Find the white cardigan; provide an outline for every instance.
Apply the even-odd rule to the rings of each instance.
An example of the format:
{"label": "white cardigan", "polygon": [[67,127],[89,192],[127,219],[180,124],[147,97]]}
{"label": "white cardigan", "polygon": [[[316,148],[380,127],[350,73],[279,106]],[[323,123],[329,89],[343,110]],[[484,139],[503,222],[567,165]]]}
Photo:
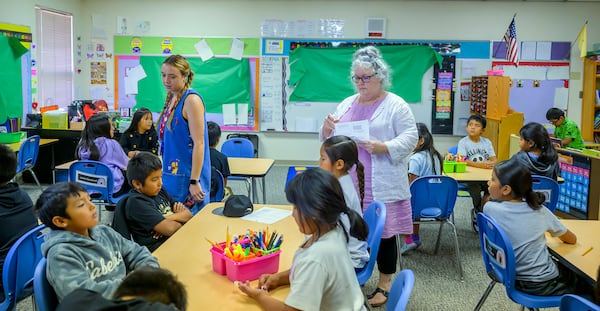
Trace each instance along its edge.
{"label": "white cardigan", "polygon": [[[385,202],[392,202],[409,199],[410,193],[408,178],[408,164],[410,156],[418,142],[418,133],[414,116],[410,108],[403,98],[389,92],[373,114],[369,121],[370,140],[385,142],[389,152],[385,154],[371,154],[372,179],[371,183],[374,200]],[[346,113],[357,98],[358,93],[345,99],[337,106],[336,111],[331,115],[337,120]],[[323,127],[319,134],[320,141],[324,141],[327,137],[323,137]]]}

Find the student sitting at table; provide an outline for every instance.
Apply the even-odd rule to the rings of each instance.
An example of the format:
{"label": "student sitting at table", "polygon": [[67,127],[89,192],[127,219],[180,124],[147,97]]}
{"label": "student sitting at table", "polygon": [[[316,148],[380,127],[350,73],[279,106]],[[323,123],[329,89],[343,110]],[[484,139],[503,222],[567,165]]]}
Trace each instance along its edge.
{"label": "student sitting at table", "polygon": [[532,175],[546,176],[555,180],[560,176],[560,167],[558,161],[558,155],[552,144],[547,131],[540,123],[531,122],[520,128],[520,138],[519,145],[521,151],[512,156],[529,169]]}
{"label": "student sitting at table", "polygon": [[[334,174],[338,179],[342,188],[345,200],[348,207],[362,216],[362,204],[364,197],[364,167],[358,158],[358,148],[356,142],[346,136],[339,135],[333,136],[324,141],[320,149],[319,167]],[[348,242],[348,249],[355,269],[359,269],[365,266],[369,259],[368,246],[366,241],[362,241],[354,237],[350,236]],[[360,197],[358,195],[351,177],[347,172],[354,167],[357,175]],[[351,229],[348,217],[343,213],[340,218],[345,227]]]}
{"label": "student sitting at table", "polygon": [[[314,168],[294,177],[285,190],[287,199],[293,206],[292,214],[301,233],[307,235],[306,240],[295,253],[291,269],[274,274],[262,275],[259,280],[259,288],[252,288],[249,282],[236,284],[240,290],[255,300],[266,310],[365,310],[363,294],[358,283],[347,246],[349,234],[361,240],[366,240],[368,230],[365,222],[359,214],[347,207],[341,185],[334,175],[320,168]],[[269,296],[267,291],[287,284],[291,285],[289,294],[284,302]],[[339,217],[342,213],[348,215],[351,231],[346,230]]]}
{"label": "student sitting at table", "polygon": [[[37,225],[37,218],[34,214],[33,203],[28,194],[16,183],[11,181],[16,174],[17,166],[17,158],[15,153],[11,148],[4,144],[0,144],[0,301],[4,301],[4,294],[2,278],[3,265],[7,254],[14,243],[19,237]],[[31,288],[27,293],[22,296],[25,297],[31,294]]]}
{"label": "student sitting at table", "polygon": [[[224,186],[227,187],[227,178],[231,175],[227,157],[228,156],[216,149],[220,139],[221,135],[221,131],[220,126],[216,123],[212,121],[208,121],[207,123],[210,153],[210,158],[211,166],[222,174],[224,181]],[[218,183],[216,174],[211,174],[211,187],[210,196],[214,197],[218,189]],[[232,192],[229,190],[230,194]]]}
{"label": "student sitting at table", "polygon": [[126,154],[130,158],[141,151],[146,151],[154,154],[158,154],[158,135],[153,123],[152,112],[147,108],[144,107],[137,110],[134,114],[129,127],[122,134],[120,140],[120,144]]}
{"label": "student sitting at table", "polygon": [[118,142],[113,139],[114,135],[114,126],[106,113],[101,113],[91,116],[81,134],[81,138],[77,147],[75,157],[79,160],[92,160],[101,162],[107,165],[110,169],[113,175],[113,196],[116,197],[128,192],[130,188],[126,182],[123,170],[125,170],[129,159]]}
{"label": "student sitting at table", "polygon": [[124,199],[124,214],[127,225],[134,241],[141,245],[146,246],[151,252],[155,250],[186,223],[192,216],[190,211],[183,203],[175,201],[162,186],[162,162],[158,157],[148,152],[139,152],[129,162],[127,168],[127,175],[132,188],[128,197]]}
{"label": "student sitting at table", "polygon": [[[487,122],[485,118],[478,114],[473,114],[468,118],[466,130],[469,135],[459,140],[457,153],[461,156],[466,156],[467,165],[479,168],[491,169],[495,165],[497,158],[490,140],[481,136],[485,130]],[[477,231],[476,213],[482,211],[483,205],[488,200],[487,186],[485,182],[470,182],[466,183],[473,203],[473,208],[471,211],[473,229]]]}
{"label": "student sitting at table", "polygon": [[555,127],[554,134],[555,137],[561,139],[562,146],[582,150],[580,149],[584,149],[584,142],[580,130],[578,126],[574,121],[569,119],[565,117],[564,111],[558,108],[550,108],[546,114],[546,119],[552,123]]}
{"label": "student sitting at table", "polygon": [[131,271],[143,266],[149,266],[158,267],[158,261],[147,249],[130,240],[124,238],[110,227],[98,224],[97,210],[86,190],[77,183],[67,182],[62,182],[50,186],[44,190],[36,202],[36,208],[41,222],[51,229],[47,234],[41,250],[43,255],[47,258],[46,276],[57,294],[59,301],[74,290],[81,288],[96,291],[108,299],[112,296],[127,272]]}
{"label": "student sitting at table", "polygon": [[[432,134],[424,123],[416,123],[419,139],[417,144],[410,158],[408,168],[408,179],[410,184],[416,179],[423,176],[440,175],[442,174],[442,163],[443,159],[440,153],[435,149]],[[413,224],[413,234],[406,236],[404,240],[404,243],[400,251],[403,254],[414,249],[418,248],[421,244],[419,233],[419,224]],[[419,217],[415,220],[418,221]]]}
{"label": "student sitting at table", "polygon": [[172,273],[165,269],[146,267],[142,267],[128,274],[123,280],[117,289],[112,299],[107,299],[98,293],[87,289],[78,289],[72,292],[63,299],[55,311],[66,311],[77,310],[84,306],[86,311],[129,310],[176,311],[179,310],[184,311],[187,307],[187,294],[184,286]]}
{"label": "student sitting at table", "polygon": [[488,183],[489,192],[492,199],[484,205],[484,213],[492,218],[504,231],[508,237],[514,250],[516,270],[516,280],[515,287],[519,290],[530,294],[544,296],[576,293],[577,278],[574,273],[567,269],[560,269],[550,256],[546,243],[545,232],[549,232],[553,236],[569,244],[575,244],[578,238],[563,225],[555,215],[542,205],[546,198],[542,193],[533,191],[531,174],[528,169],[515,159],[511,159],[499,163],[494,167],[491,179]]}

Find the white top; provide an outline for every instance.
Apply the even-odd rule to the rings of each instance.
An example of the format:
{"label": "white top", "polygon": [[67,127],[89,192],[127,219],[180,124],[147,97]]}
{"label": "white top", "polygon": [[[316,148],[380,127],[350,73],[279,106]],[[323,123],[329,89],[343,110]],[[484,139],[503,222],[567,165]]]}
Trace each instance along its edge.
{"label": "white top", "polygon": [[482,162],[487,160],[491,157],[496,155],[490,140],[484,137],[480,137],[480,141],[476,142],[472,141],[467,135],[458,142],[458,148],[457,152],[462,156],[466,156],[470,161],[477,162]]}
{"label": "white top", "polygon": [[[363,268],[369,260],[368,246],[366,241],[362,241],[350,235],[350,222],[348,217],[345,213],[340,215],[341,220],[349,235],[348,248],[354,268]],[[339,181],[343,190],[346,203],[350,209],[355,211],[362,216],[362,212],[359,197],[353,183],[352,179],[349,174],[339,177]]]}
{"label": "white top", "polygon": [[307,248],[299,248],[295,253],[290,274],[290,292],[284,303],[299,310],[366,310],[364,303],[364,297],[360,287],[346,247],[345,238],[342,228],[338,226],[321,237]]}
{"label": "white top", "polygon": [[[410,192],[407,174],[408,160],[418,141],[418,134],[414,117],[410,108],[403,98],[389,92],[369,120],[370,139],[384,142],[389,150],[387,154],[371,154],[372,178],[371,182],[374,200],[384,202],[395,202],[410,199]],[[355,94],[345,99],[337,106],[336,111],[332,114],[333,118],[338,119],[349,109],[359,94]],[[321,142],[327,139],[322,134],[322,127],[319,133]]]}
{"label": "white top", "polygon": [[490,201],[484,205],[484,213],[489,216],[503,229],[511,243],[514,250],[516,269],[516,278],[519,280],[541,282],[550,280],[557,277],[559,273],[556,265],[551,258],[546,244],[545,233],[547,231],[554,237],[560,236],[567,232],[567,228],[559,221],[555,215],[543,206],[537,210],[534,210],[528,206],[526,202]]}

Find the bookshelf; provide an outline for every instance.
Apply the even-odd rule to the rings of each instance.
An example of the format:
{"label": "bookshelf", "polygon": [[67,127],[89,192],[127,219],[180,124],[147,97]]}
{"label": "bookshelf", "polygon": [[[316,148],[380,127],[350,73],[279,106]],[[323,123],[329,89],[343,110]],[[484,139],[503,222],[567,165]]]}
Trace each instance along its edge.
{"label": "bookshelf", "polygon": [[600,101],[599,97],[600,87],[600,56],[598,55],[586,57],[584,60],[584,73],[582,99],[582,117],[581,132],[582,136],[585,141],[591,141],[595,143],[600,143]]}

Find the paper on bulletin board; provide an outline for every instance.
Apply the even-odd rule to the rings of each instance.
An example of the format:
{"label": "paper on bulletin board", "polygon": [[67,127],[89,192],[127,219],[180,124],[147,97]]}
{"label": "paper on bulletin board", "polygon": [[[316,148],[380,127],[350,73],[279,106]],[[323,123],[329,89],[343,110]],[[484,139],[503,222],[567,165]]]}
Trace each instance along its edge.
{"label": "paper on bulletin board", "polygon": [[559,109],[566,110],[567,109],[568,101],[568,88],[557,88],[555,89],[554,102],[554,107]]}
{"label": "paper on bulletin board", "polygon": [[550,60],[551,56],[552,42],[540,41],[542,42],[537,42],[536,49],[536,60]]}
{"label": "paper on bulletin board", "polygon": [[535,60],[536,56],[536,52],[537,42],[533,41],[528,41],[530,42],[523,42],[521,43],[521,47],[520,60]]}
{"label": "paper on bulletin board", "polygon": [[262,130],[283,131],[283,106],[282,108],[283,96],[282,88],[283,82],[283,58],[279,57],[262,57],[260,63],[260,73],[261,77],[260,92],[260,125]]}
{"label": "paper on bulletin board", "polygon": [[214,54],[212,50],[204,38],[202,40],[195,44],[194,47],[197,52],[203,61],[206,61],[214,56]]}
{"label": "paper on bulletin board", "polygon": [[569,66],[549,66],[547,72],[546,79],[549,80],[567,80],[570,78],[569,71]]}
{"label": "paper on bulletin board", "polygon": [[235,104],[223,104],[222,107],[223,117],[223,121],[225,125],[236,125],[236,109]]}
{"label": "paper on bulletin board", "polygon": [[248,124],[248,104],[238,104],[237,107],[238,114],[237,115],[237,124],[241,125],[245,125]]}
{"label": "paper on bulletin board", "polygon": [[131,68],[125,68],[125,75],[124,79],[125,85],[125,94],[138,94],[138,81],[146,77],[146,73],[141,65],[136,66]]}
{"label": "paper on bulletin board", "polygon": [[230,52],[229,57],[237,60],[241,60],[243,55],[244,46],[244,42],[237,38],[233,38],[231,44],[231,48]]}

